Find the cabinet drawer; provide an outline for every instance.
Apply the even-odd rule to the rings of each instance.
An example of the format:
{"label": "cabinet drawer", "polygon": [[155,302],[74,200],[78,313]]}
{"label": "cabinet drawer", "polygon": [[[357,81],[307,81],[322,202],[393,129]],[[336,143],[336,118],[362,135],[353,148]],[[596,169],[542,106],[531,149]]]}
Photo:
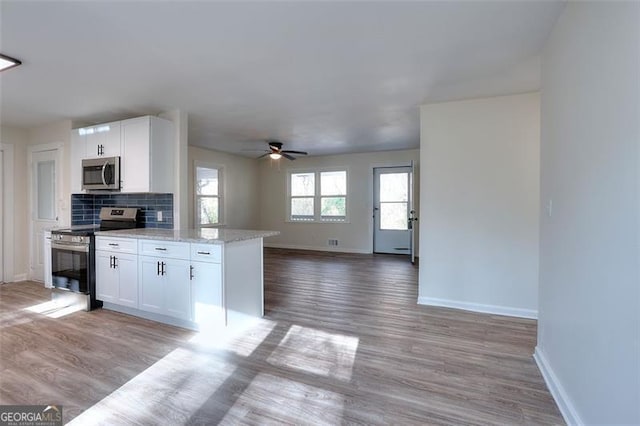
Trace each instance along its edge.
{"label": "cabinet drawer", "polygon": [[157,256],[189,260],[189,243],[176,242],[157,240],[139,240],[139,253],[142,255]]}
{"label": "cabinet drawer", "polygon": [[196,261],[209,262],[220,263],[222,255],[222,246],[218,244],[195,244],[191,243],[191,254],[190,259]]}
{"label": "cabinet drawer", "polygon": [[96,239],[96,250],[107,251],[136,254],[138,252],[137,241],[136,239],[122,238],[117,238],[97,236]]}

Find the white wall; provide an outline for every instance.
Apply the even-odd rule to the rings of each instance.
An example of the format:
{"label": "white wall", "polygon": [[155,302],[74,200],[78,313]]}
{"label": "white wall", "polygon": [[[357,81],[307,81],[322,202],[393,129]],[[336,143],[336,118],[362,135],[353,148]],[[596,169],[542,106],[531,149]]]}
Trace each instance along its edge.
{"label": "white wall", "polygon": [[[406,150],[369,153],[306,157],[291,161],[272,162],[268,159],[260,161],[260,213],[259,224],[261,229],[281,231],[281,235],[267,239],[264,244],[268,246],[334,251],[366,253],[372,253],[373,231],[372,215],[373,209],[373,167],[386,165],[391,166],[399,165],[406,166],[412,160],[416,161],[416,187],[419,180],[418,150]],[[313,169],[335,167],[348,169],[348,195],[349,223],[292,223],[286,221],[287,192],[286,187],[287,171],[293,169]],[[330,238],[339,240],[338,248],[329,247],[327,242]]]}
{"label": "white wall", "polygon": [[173,216],[175,229],[184,229],[188,228],[190,223],[188,215],[189,209],[189,185],[189,180],[188,175],[189,171],[188,148],[188,114],[180,110],[172,110],[159,115],[159,117],[172,121],[174,125],[175,134],[174,145],[175,160],[174,175],[175,182],[173,195],[174,209]]}
{"label": "white wall", "polygon": [[421,109],[421,161],[422,165],[421,194],[422,199],[420,224],[422,263],[419,273],[419,303],[446,306],[511,315],[533,317],[537,315],[539,203],[539,142],[540,136],[539,93],[525,94],[425,105]]}
{"label": "white wall", "polygon": [[543,56],[542,93],[541,197],[543,207],[548,200],[553,200],[552,216],[543,209],[541,220],[539,318],[537,360],[566,419],[571,423],[600,424],[640,424],[640,183],[639,179],[640,109],[640,2],[569,3],[548,40]]}
{"label": "white wall", "polygon": [[257,229],[258,225],[259,199],[258,184],[258,171],[256,160],[222,152],[189,146],[188,150],[189,164],[189,227],[193,227],[194,221],[194,161],[209,163],[223,167],[224,202],[224,223],[227,227],[232,228]]}
{"label": "white wall", "polygon": [[30,190],[28,186],[29,176],[29,169],[27,147],[33,145],[59,143],[63,145],[62,178],[62,184],[63,190],[60,198],[63,202],[61,206],[62,214],[61,224],[69,223],[70,217],[70,195],[69,158],[71,121],[65,120],[58,122],[29,129],[20,129],[4,127],[0,130],[0,136],[2,143],[11,144],[14,148],[13,188],[14,202],[13,210],[14,216],[14,249],[13,274],[15,280],[24,280],[28,276],[29,260],[29,221],[31,216],[28,210],[30,195]]}
{"label": "white wall", "polygon": [[12,274],[6,278],[10,281],[26,279],[28,264],[28,241],[27,237],[28,199],[25,168],[27,163],[26,154],[26,148],[28,141],[28,136],[26,130],[6,127],[1,127],[0,132],[0,143],[13,146],[13,174],[10,179],[14,186],[6,189],[13,192],[13,205],[6,205],[5,208],[12,209],[13,224],[12,229],[5,230],[4,238],[11,238],[11,251],[4,250],[5,259],[12,260],[11,266],[5,264],[5,271]]}

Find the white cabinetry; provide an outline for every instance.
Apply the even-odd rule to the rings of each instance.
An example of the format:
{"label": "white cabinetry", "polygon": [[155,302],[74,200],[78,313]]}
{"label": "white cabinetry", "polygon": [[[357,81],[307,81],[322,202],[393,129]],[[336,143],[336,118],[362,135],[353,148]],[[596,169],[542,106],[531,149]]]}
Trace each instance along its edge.
{"label": "white cabinetry", "polygon": [[97,237],[96,242],[96,298],[101,301],[134,308],[138,307],[138,259],[135,248],[135,240],[116,238],[107,238]]}
{"label": "white cabinetry", "polygon": [[121,169],[122,192],[173,192],[174,175],[173,128],[172,122],[155,117],[147,116],[122,121],[122,146]]}
{"label": "white cabinetry", "polygon": [[173,150],[175,137],[172,122],[152,116],[146,116],[71,130],[71,193],[82,193],[82,159],[120,156],[120,160],[121,192],[129,193],[146,192],[173,192],[174,174]]}
{"label": "white cabinetry", "polygon": [[121,155],[121,124],[120,121],[102,124],[82,129],[78,129],[79,137],[84,138],[85,146],[85,158],[89,158],[112,157]]}
{"label": "white cabinetry", "polygon": [[[239,324],[248,317],[255,318],[263,315],[262,238],[220,244],[157,240],[142,238],[117,238],[98,235],[96,239],[97,255],[97,298],[104,301],[107,308],[171,324],[198,329],[208,329]],[[137,291],[136,297],[131,293],[135,287],[128,287],[126,283],[135,283]],[[125,276],[125,259],[131,266]]]}
{"label": "white cabinetry", "polygon": [[190,272],[189,251],[189,244],[149,240],[140,240],[139,244],[140,286],[139,298],[140,302],[139,309],[185,320],[191,320],[191,291],[189,281]]}
{"label": "white cabinetry", "polygon": [[211,328],[225,323],[224,306],[224,298],[222,280],[222,249],[220,245],[204,244],[195,244],[191,243],[191,280],[192,302],[192,321],[196,323],[201,327]]}

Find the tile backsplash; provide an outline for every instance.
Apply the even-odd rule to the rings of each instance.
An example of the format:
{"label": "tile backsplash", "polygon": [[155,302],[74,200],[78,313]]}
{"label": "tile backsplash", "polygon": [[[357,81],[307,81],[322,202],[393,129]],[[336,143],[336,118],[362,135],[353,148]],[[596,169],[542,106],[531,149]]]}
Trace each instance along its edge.
{"label": "tile backsplash", "polygon": [[[71,194],[71,225],[87,225],[100,223],[99,212],[102,207],[136,207],[140,209],[140,213],[138,219],[141,227],[150,228],[160,228],[173,229],[173,194],[169,193],[141,193],[133,194],[110,193],[106,194]],[[157,222],[157,212],[162,211],[163,218],[162,222]]]}

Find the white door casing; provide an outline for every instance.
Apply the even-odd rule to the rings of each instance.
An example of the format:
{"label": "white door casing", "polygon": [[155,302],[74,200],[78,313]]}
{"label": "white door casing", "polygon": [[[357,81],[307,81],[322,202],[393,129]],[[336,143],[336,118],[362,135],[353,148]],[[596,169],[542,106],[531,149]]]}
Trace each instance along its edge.
{"label": "white door casing", "polygon": [[374,172],[374,237],[373,252],[378,253],[401,254],[411,254],[412,238],[409,222],[411,207],[412,166],[402,166],[398,167],[375,167]]}
{"label": "white door casing", "polygon": [[[4,169],[4,151],[0,148],[0,166],[3,166],[0,169],[0,217],[4,218],[5,214],[4,209]],[[3,219],[0,223],[0,242],[2,242],[0,245],[0,282],[4,282],[4,229],[4,223]]]}
{"label": "white door casing", "polygon": [[2,240],[0,240],[0,244],[2,244],[2,275],[0,277],[0,281],[10,282],[15,280],[14,271],[14,212],[13,208],[14,204],[14,176],[14,148],[12,144],[6,144],[0,143],[0,150],[2,153],[1,171],[4,190],[2,192],[2,204],[0,223],[2,230]]}
{"label": "white door casing", "polygon": [[44,281],[44,230],[56,227],[59,223],[61,202],[59,198],[62,193],[62,175],[61,166],[62,144],[47,144],[29,147],[29,163],[30,212],[31,212],[29,249],[30,257],[29,280]]}
{"label": "white door casing", "polygon": [[415,196],[414,198],[415,190],[414,186],[415,170],[415,163],[412,159],[411,164],[411,171],[409,177],[409,191],[408,195],[409,199],[409,214],[408,225],[410,229],[410,260],[412,264],[415,264],[416,256],[416,232],[415,232],[417,225],[416,221],[418,220],[416,213],[415,206]]}

